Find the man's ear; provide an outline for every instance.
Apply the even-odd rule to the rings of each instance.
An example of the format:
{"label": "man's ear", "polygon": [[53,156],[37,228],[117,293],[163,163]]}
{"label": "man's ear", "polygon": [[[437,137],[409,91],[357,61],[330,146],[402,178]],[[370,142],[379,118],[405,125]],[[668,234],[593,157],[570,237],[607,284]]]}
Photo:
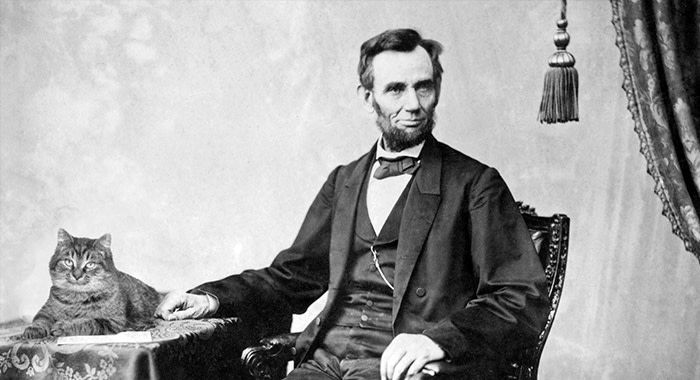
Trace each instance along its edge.
{"label": "man's ear", "polygon": [[373,95],[372,91],[367,89],[361,85],[358,85],[357,90],[357,95],[363,103],[363,107],[370,113],[374,113],[373,100]]}

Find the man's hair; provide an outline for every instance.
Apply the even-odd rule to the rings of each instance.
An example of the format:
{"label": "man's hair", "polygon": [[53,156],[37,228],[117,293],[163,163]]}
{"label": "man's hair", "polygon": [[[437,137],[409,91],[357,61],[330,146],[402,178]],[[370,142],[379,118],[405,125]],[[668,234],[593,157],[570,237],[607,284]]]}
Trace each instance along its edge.
{"label": "man's hair", "polygon": [[419,33],[412,29],[393,29],[387,30],[372,38],[364,42],[361,46],[360,58],[358,66],[358,72],[361,85],[365,88],[369,90],[373,89],[373,83],[374,79],[372,63],[374,57],[384,51],[412,52],[417,46],[423,47],[429,55],[432,63],[433,73],[433,79],[436,83],[437,88],[439,88],[443,71],[442,67],[439,61],[439,56],[442,52],[443,48],[441,44],[435,40],[423,39]]}

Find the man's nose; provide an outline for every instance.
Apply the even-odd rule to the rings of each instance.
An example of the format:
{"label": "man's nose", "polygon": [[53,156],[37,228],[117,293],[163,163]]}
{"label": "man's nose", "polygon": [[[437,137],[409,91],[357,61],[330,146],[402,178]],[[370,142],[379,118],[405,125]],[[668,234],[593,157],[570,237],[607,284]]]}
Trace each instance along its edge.
{"label": "man's nose", "polygon": [[405,92],[404,99],[404,109],[409,112],[413,112],[417,111],[421,108],[418,96],[414,88],[410,88]]}

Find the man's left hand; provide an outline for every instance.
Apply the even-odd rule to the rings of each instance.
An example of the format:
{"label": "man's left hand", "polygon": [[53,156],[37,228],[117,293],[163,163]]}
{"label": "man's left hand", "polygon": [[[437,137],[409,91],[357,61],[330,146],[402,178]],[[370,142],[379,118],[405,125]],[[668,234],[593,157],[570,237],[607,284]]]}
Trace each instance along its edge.
{"label": "man's left hand", "polygon": [[435,342],[425,335],[419,334],[398,334],[392,341],[385,350],[381,357],[380,372],[382,380],[397,380],[413,376],[420,372],[424,365],[429,362],[445,358],[445,353]]}

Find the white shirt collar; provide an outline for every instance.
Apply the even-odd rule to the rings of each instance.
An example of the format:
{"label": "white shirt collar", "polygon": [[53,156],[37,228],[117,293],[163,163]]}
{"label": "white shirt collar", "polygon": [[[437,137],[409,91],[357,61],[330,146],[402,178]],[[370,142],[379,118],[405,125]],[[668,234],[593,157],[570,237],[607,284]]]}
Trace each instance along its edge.
{"label": "white shirt collar", "polygon": [[411,157],[418,158],[420,154],[425,143],[425,141],[423,141],[417,145],[411,147],[399,152],[393,152],[385,150],[382,146],[382,136],[377,140],[377,144],[376,155],[375,160],[380,157],[389,158],[395,158],[401,156],[407,156]]}

